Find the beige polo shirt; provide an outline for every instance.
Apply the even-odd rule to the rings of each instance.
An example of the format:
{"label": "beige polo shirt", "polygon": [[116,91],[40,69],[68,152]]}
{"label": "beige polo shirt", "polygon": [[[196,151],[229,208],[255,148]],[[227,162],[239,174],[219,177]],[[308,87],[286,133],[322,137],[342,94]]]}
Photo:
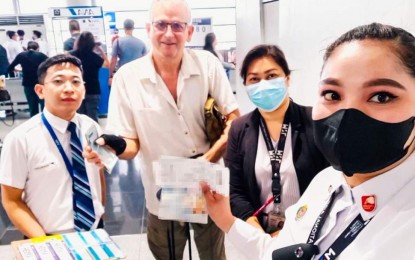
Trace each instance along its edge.
{"label": "beige polo shirt", "polygon": [[209,92],[215,99],[221,112],[226,115],[239,108],[224,70],[219,60],[211,54],[205,51],[185,50],[177,84],[177,105],[167,87],[155,70],[151,52],[145,56],[121,67],[114,77],[110,97],[107,130],[128,138],[139,138],[140,144],[141,174],[145,191],[147,207],[151,213],[157,215],[158,211],[158,202],[155,194],[159,189],[155,184],[152,167],[152,162],[158,159],[163,155],[189,157],[206,152],[210,147],[205,133],[204,118],[204,106]]}

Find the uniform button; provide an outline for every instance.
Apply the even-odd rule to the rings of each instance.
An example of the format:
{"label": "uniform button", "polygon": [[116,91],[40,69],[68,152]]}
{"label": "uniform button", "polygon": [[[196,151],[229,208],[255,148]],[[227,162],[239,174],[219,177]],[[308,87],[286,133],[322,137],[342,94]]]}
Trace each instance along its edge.
{"label": "uniform button", "polygon": [[179,115],[177,116],[181,116],[181,113],[180,112],[176,113]]}
{"label": "uniform button", "polygon": [[294,253],[297,258],[301,258],[304,254],[304,252],[302,248],[303,247],[298,247],[294,252]]}
{"label": "uniform button", "polygon": [[197,151],[193,150],[192,149],[192,153],[195,153]]}
{"label": "uniform button", "polygon": [[186,135],[189,133],[186,131],[185,134]]}

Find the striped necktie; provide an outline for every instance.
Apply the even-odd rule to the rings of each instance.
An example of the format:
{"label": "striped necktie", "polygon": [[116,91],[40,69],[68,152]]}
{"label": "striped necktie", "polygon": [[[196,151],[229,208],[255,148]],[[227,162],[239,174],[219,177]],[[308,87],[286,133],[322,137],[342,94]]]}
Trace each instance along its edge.
{"label": "striped necktie", "polygon": [[82,146],[76,132],[76,126],[74,122],[70,122],[68,128],[71,134],[70,143],[72,159],[73,172],[72,176],[73,184],[73,200],[74,220],[75,230],[79,231],[90,230],[93,225],[95,221],[95,216],[90,188],[85,166],[84,159],[82,156]]}

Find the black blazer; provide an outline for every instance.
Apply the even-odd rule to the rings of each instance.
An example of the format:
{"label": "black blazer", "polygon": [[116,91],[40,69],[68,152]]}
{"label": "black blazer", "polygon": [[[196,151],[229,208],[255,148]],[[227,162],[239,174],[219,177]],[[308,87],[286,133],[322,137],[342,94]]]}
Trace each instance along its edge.
{"label": "black blazer", "polygon": [[[257,184],[255,173],[255,163],[257,152],[259,129],[259,122],[260,114],[257,108],[255,110],[233,121],[228,137],[227,151],[224,158],[225,164],[230,170],[230,200],[232,213],[237,217],[245,220],[251,216],[256,210],[262,206],[260,202],[260,191]],[[307,187],[315,175],[323,169],[329,166],[326,160],[315,145],[313,135],[311,113],[312,108],[298,105],[291,100],[287,113],[290,113],[291,121],[293,161],[299,184],[300,194],[304,193]],[[271,184],[271,172],[270,174],[270,186]]]}

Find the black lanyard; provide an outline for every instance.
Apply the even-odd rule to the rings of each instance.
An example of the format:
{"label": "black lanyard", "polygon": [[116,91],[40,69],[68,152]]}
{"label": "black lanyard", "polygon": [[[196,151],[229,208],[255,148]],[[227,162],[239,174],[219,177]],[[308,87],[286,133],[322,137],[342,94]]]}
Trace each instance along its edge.
{"label": "black lanyard", "polygon": [[276,151],[273,145],[269,132],[265,124],[265,122],[261,115],[260,120],[260,128],[264,137],[270,159],[271,163],[272,171],[272,191],[274,199],[274,203],[281,203],[281,186],[280,169],[282,161],[286,139],[288,133],[289,127],[289,121],[288,111],[287,111],[284,118],[279,139]]}
{"label": "black lanyard", "polygon": [[47,120],[43,113],[42,112],[41,117],[44,123],[59,151],[65,163],[67,169],[71,177],[73,178],[73,169],[72,165],[64,150],[60,142],[52,128],[50,124]]}
{"label": "black lanyard", "polygon": [[[348,226],[342,233],[331,245],[320,257],[319,260],[333,260],[343,252],[345,248],[351,244],[358,235],[367,225],[371,221],[373,217],[365,221],[364,221],[362,217],[360,213]],[[324,224],[327,219],[329,213],[333,204],[336,193],[336,191],[331,194],[331,196],[329,200],[318,217],[314,225],[313,226],[307,241],[308,244],[314,244],[318,238]]]}

